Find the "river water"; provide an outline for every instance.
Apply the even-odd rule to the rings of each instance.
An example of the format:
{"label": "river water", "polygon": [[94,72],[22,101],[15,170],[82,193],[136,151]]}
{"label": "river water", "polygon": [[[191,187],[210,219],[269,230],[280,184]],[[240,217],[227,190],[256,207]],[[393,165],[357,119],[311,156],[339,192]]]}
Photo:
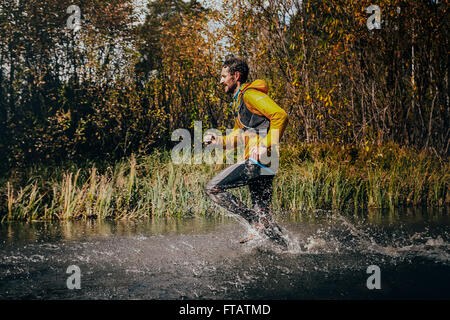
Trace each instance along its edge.
{"label": "river water", "polygon": [[[405,210],[401,212],[387,213],[371,212],[358,216],[319,211],[294,218],[284,215],[276,218],[286,231],[290,242],[288,251],[284,251],[264,239],[257,239],[242,245],[238,240],[250,232],[245,224],[231,217],[195,217],[180,219],[153,219],[134,221],[92,221],[40,223],[6,223],[0,225],[0,299],[224,299],[450,299],[450,218],[446,211]],[[78,265],[80,272],[80,289],[68,289],[67,280],[72,274],[66,272],[70,265]],[[380,289],[367,289],[368,277],[379,280]],[[378,266],[379,272],[368,270],[369,266]]]}

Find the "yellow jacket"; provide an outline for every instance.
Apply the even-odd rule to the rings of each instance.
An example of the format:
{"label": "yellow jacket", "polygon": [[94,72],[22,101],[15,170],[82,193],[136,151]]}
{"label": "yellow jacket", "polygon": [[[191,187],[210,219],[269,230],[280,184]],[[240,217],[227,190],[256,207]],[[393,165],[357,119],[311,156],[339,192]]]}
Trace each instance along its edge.
{"label": "yellow jacket", "polygon": [[245,91],[243,99],[249,111],[258,115],[264,116],[270,120],[270,126],[267,135],[263,138],[256,134],[249,134],[242,132],[244,127],[236,116],[235,120],[234,127],[232,132],[222,138],[223,145],[235,148],[238,143],[243,143],[244,139],[248,141],[245,146],[244,158],[247,159],[249,156],[249,152],[252,147],[258,145],[263,145],[269,148],[279,141],[272,141],[275,136],[274,130],[278,130],[278,134],[279,140],[284,132],[288,121],[287,113],[281,108],[267,95],[268,89],[267,83],[263,80],[255,80],[255,82],[243,84],[237,94],[235,95],[232,107],[233,111],[237,111],[240,101],[242,93]]}

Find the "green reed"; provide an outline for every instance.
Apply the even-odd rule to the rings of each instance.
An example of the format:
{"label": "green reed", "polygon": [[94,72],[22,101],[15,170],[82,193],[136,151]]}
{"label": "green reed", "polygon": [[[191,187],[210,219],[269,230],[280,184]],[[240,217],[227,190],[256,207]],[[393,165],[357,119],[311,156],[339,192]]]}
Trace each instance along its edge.
{"label": "green reed", "polygon": [[[210,201],[204,191],[205,183],[226,165],[176,165],[170,161],[170,152],[157,150],[149,156],[132,157],[109,165],[78,167],[74,164],[60,168],[34,167],[20,175],[12,174],[0,183],[0,216],[2,220],[35,220],[114,219],[138,218],[147,216],[156,217],[216,214],[225,212]],[[288,212],[295,214],[313,212],[318,209],[333,210],[357,210],[371,208],[386,208],[393,209],[400,206],[424,206],[436,207],[448,205],[450,200],[448,188],[450,179],[448,159],[442,160],[425,153],[421,153],[391,144],[367,151],[353,147],[345,147],[325,145],[303,145],[291,146],[281,151],[281,168],[274,181],[273,209],[275,213]],[[231,191],[247,204],[251,203],[249,193],[245,187]]]}

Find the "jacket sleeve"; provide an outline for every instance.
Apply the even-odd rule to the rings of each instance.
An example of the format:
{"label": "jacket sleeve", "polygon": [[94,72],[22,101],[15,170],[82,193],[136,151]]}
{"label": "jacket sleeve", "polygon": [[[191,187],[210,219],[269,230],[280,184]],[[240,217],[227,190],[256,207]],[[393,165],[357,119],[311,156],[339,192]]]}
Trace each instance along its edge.
{"label": "jacket sleeve", "polygon": [[[284,132],[287,125],[288,119],[287,113],[272,100],[269,96],[262,92],[255,90],[250,90],[244,94],[244,100],[246,104],[252,112],[258,113],[267,117],[270,121],[270,127],[268,132],[266,136],[259,142],[268,148],[273,145],[278,144],[279,140]],[[278,134],[278,139],[276,137]]]}

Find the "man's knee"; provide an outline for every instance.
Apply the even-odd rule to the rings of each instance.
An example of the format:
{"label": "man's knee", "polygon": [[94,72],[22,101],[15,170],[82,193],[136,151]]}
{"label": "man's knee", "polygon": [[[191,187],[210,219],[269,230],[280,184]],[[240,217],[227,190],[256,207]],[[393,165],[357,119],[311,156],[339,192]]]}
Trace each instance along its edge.
{"label": "man's knee", "polygon": [[218,193],[222,192],[221,191],[220,188],[218,188],[216,184],[211,180],[206,184],[205,189],[206,194],[210,197],[212,197]]}

